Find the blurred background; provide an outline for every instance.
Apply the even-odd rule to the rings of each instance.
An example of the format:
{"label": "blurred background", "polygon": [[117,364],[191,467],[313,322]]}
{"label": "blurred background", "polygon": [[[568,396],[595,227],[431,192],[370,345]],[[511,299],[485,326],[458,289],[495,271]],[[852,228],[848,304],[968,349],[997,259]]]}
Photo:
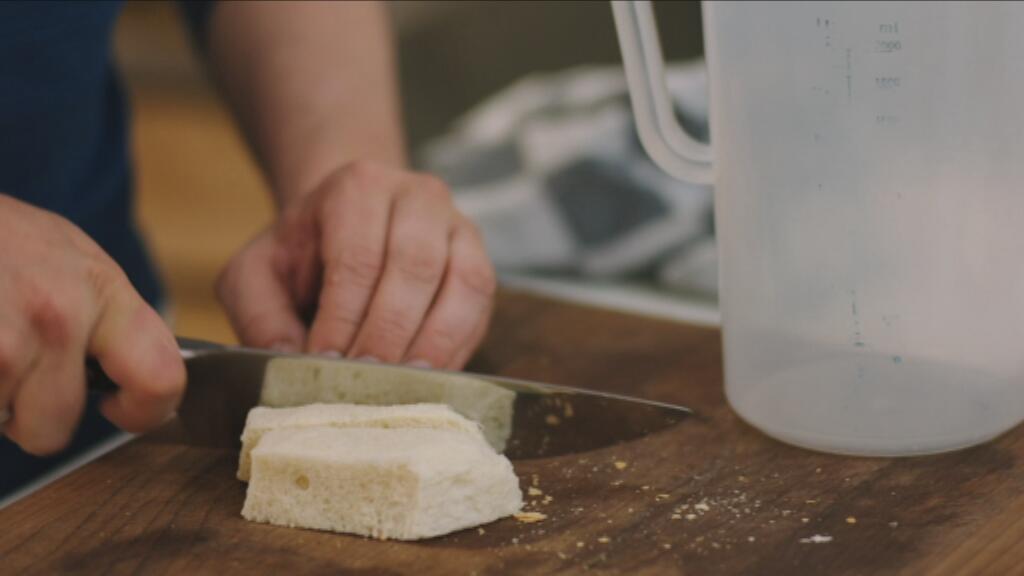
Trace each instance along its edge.
{"label": "blurred background", "polygon": [[[418,163],[456,180],[456,194],[467,197],[465,210],[509,222],[509,214],[496,211],[492,192],[499,180],[540,183],[523,188],[522,198],[556,197],[561,207],[573,205],[573,214],[593,214],[593,218],[566,225],[587,242],[570,239],[561,261],[532,261],[531,254],[512,251],[500,256],[522,265],[501,270],[504,283],[565,297],[671,317],[688,315],[714,322],[714,285],[664,282],[664,246],[692,240],[665,237],[657,249],[642,250],[641,265],[622,266],[621,250],[602,227],[622,228],[622,221],[606,222],[609,211],[620,215],[624,193],[650,196],[651,202],[629,202],[629,206],[655,206],[666,181],[641,165],[640,154],[631,153],[631,166],[618,167],[624,153],[605,163],[580,145],[563,145],[552,153],[570,159],[533,180],[481,172],[459,152],[475,128],[484,116],[517,120],[523,99],[572,87],[577,101],[592,104],[599,95],[614,92],[617,98],[600,118],[627,119],[619,81],[621,61],[608,2],[488,2],[396,2],[388,4],[397,30],[405,121],[411,149]],[[193,49],[174,2],[129,2],[118,25],[115,52],[133,99],[138,215],[172,294],[177,332],[229,343],[235,339],[213,296],[213,280],[231,254],[272,219],[272,206],[261,175]],[[700,8],[697,2],[655,2],[666,57],[684,62],[701,56]],[[565,105],[554,115],[551,105],[557,98],[537,99],[531,113],[547,122],[553,117],[576,121],[547,131],[558,134],[581,132],[586,141],[604,141],[602,134],[586,132],[599,123]],[[620,187],[606,185],[626,172],[651,185],[637,193],[635,184],[625,180]],[[577,86],[606,78],[604,93],[575,90]],[[498,151],[506,141],[520,144],[517,134],[490,134]],[[631,209],[635,222],[656,221],[651,210]],[[701,87],[685,79],[700,75],[687,68],[682,85]],[[632,135],[614,133],[636,152]],[[704,213],[699,214],[701,234],[710,234]],[[589,191],[603,191],[604,209]],[[710,191],[690,191],[703,202]],[[580,254],[589,265],[582,268],[573,263]],[[520,172],[530,172],[530,162],[521,162]],[[516,248],[516,242],[500,242],[502,248]],[[714,271],[703,264],[697,276]],[[525,223],[537,221],[525,211]]]}

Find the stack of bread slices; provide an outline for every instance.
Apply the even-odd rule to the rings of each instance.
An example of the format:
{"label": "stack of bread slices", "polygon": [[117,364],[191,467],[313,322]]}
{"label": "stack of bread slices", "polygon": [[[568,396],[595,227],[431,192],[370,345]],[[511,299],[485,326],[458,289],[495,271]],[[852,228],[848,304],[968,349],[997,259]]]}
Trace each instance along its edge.
{"label": "stack of bread slices", "polygon": [[249,483],[242,515],[249,520],[287,526],[344,532],[383,539],[413,540],[437,536],[486,523],[519,512],[523,502],[518,480],[508,459],[494,450],[481,433],[480,426],[441,404],[374,406],[346,404],[315,404],[289,408],[254,408],[247,417],[237,477]]}

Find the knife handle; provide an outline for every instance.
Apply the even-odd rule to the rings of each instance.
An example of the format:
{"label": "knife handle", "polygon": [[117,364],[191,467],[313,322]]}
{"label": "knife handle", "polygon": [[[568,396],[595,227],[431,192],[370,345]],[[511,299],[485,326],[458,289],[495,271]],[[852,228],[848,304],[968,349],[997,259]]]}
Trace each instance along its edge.
{"label": "knife handle", "polygon": [[114,393],[120,388],[114,381],[109,378],[102,368],[100,364],[95,358],[89,357],[86,361],[85,366],[87,390],[91,392],[102,393]]}
{"label": "knife handle", "polygon": [[[88,357],[85,363],[87,390],[98,393],[114,393],[120,388],[114,381],[109,378],[98,361],[92,357]],[[223,349],[225,345],[206,341],[181,337],[175,337],[183,358],[187,359],[204,352],[209,352]]]}

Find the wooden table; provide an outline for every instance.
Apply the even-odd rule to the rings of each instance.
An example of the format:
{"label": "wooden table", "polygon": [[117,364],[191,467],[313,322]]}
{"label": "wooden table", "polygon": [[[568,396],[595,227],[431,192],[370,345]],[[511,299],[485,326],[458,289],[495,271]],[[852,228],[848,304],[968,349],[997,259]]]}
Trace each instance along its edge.
{"label": "wooden table", "polygon": [[308,573],[413,574],[581,572],[647,574],[961,574],[1009,574],[1024,570],[1024,431],[1017,430],[989,444],[949,455],[893,460],[835,457],[792,448],[767,438],[737,419],[723,401],[718,331],[567,305],[518,294],[503,294],[490,337],[474,362],[474,369],[638,395],[692,406],[701,416],[645,438],[585,453],[515,463],[525,488],[535,483],[545,496],[527,497],[548,519],[528,525],[511,519],[426,542],[399,543],[250,523],[239,517],[246,487],[235,479],[236,453],[184,446],[154,437],[134,441],[0,513],[0,573],[14,573],[303,574]]}

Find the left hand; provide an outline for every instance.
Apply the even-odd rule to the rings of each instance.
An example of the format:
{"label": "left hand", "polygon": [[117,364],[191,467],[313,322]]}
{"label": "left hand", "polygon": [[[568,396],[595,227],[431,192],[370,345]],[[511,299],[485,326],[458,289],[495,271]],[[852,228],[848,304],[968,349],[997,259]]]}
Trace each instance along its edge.
{"label": "left hand", "polygon": [[243,345],[413,364],[460,370],[486,334],[496,287],[495,274],[475,225],[456,210],[447,186],[435,177],[358,161],[337,168],[311,192],[285,207],[277,221],[261,233],[232,258],[218,280],[218,295]]}

